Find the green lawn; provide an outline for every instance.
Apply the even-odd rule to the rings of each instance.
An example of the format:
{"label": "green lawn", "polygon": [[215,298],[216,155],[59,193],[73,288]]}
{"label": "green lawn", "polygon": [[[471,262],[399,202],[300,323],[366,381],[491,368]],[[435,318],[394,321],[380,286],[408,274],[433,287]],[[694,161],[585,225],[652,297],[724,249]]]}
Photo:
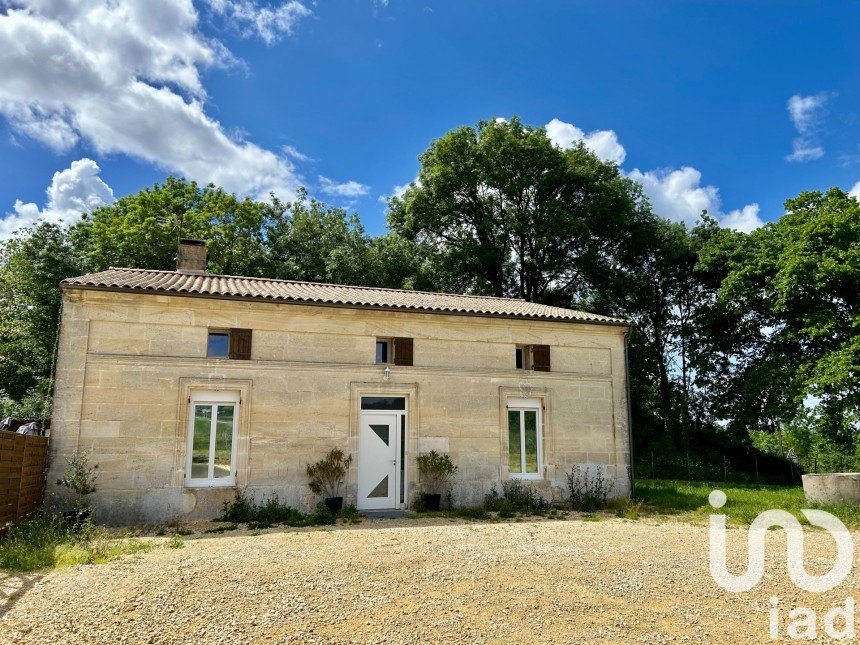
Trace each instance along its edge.
{"label": "green lawn", "polygon": [[[643,504],[645,513],[668,514],[687,521],[707,522],[711,513],[725,513],[730,523],[748,525],[762,511],[770,509],[782,509],[794,514],[803,524],[807,523],[799,511],[803,508],[819,508],[834,514],[851,529],[860,529],[860,506],[849,504],[810,505],[806,503],[802,488],[798,486],[785,486],[677,481],[669,480],[639,479],[635,483],[634,500]],[[708,495],[715,489],[722,490],[727,496],[727,503],[720,511],[714,510],[708,502]]]}

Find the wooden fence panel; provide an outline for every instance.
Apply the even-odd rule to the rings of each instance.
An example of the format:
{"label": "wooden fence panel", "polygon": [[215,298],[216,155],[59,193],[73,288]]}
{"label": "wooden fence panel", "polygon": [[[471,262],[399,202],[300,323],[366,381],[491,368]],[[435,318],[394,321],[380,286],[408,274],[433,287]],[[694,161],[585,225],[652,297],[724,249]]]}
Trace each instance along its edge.
{"label": "wooden fence panel", "polygon": [[9,522],[18,522],[33,516],[38,511],[45,488],[48,445],[48,437],[24,435],[4,431],[0,433],[0,527]]}

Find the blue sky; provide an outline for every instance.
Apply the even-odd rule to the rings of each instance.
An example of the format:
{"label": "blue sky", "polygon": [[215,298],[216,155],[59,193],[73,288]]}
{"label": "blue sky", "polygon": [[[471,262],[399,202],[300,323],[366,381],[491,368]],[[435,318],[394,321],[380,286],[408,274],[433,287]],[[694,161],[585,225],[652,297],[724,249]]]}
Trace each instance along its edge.
{"label": "blue sky", "polygon": [[626,173],[643,183],[658,213],[689,222],[703,206],[728,225],[746,229],[780,216],[783,201],[805,189],[860,188],[860,48],[856,45],[860,2],[564,2],[359,0],[261,3],[250,0],[143,0],[115,3],[0,2],[0,148],[0,215],[0,236],[37,219],[61,220],[162,179],[170,172],[217,183],[242,194],[259,195],[274,190],[288,198],[300,184],[322,199],[358,212],[370,232],[384,231],[385,204],[379,199],[416,177],[418,156],[432,139],[457,126],[516,114],[532,125],[554,124],[549,133],[560,146],[581,138],[600,155],[619,162]]}

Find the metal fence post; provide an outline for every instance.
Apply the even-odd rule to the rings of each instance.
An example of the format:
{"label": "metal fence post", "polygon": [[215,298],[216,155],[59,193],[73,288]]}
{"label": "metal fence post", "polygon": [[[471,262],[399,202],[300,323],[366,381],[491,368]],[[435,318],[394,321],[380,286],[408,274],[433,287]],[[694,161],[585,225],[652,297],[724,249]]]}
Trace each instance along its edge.
{"label": "metal fence post", "polygon": [[723,456],[723,462],[724,478],[724,482],[727,482],[727,465],[726,458],[727,457]]}

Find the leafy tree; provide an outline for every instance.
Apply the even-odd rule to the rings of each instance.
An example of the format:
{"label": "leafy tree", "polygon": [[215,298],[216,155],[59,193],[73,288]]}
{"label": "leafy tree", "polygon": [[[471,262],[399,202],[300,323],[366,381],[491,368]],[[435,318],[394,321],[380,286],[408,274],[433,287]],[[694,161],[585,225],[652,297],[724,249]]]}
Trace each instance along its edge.
{"label": "leafy tree", "polygon": [[544,130],[523,125],[517,117],[506,122],[480,121],[476,127],[461,127],[434,141],[420,157],[421,167],[418,178],[401,198],[390,199],[389,226],[400,234],[425,246],[439,264],[439,288],[493,295],[511,295],[538,302],[568,304],[587,295],[592,279],[611,268],[630,236],[651,217],[641,197],[641,187],[622,176],[616,165],[603,162],[581,145],[563,151],[550,142]]}
{"label": "leafy tree", "polygon": [[357,215],[348,215],[344,209],[329,206],[315,199],[308,199],[306,191],[300,190],[298,197],[294,202],[285,205],[285,216],[275,221],[266,233],[268,249],[268,275],[275,278],[347,284],[367,284],[367,268],[370,252],[370,241]]}
{"label": "leafy tree", "polygon": [[242,275],[262,275],[266,262],[265,228],[274,226],[283,213],[278,202],[267,205],[246,198],[242,199],[211,185],[203,187],[182,178],[168,177],[165,182],[121,198],[111,205],[100,208],[77,225],[79,235],[88,237],[89,271],[103,270],[111,266],[118,266],[170,270],[174,269],[179,237],[199,238],[207,241],[208,268],[212,273]]}
{"label": "leafy tree", "polygon": [[344,210],[307,197],[307,193],[302,189],[294,202],[283,206],[285,216],[276,219],[265,235],[268,254],[267,276],[276,278],[395,288],[433,289],[433,285],[427,277],[430,271],[425,250],[394,232],[376,237],[367,234],[357,215],[350,215]]}
{"label": "leafy tree", "polygon": [[803,414],[804,405],[816,400],[815,424],[832,439],[853,444],[860,417],[860,237],[860,204],[836,187],[826,192],[805,192],[785,204],[786,212],[781,219],[746,236],[719,236],[702,253],[702,264],[706,269],[727,270],[704,333],[706,345],[714,359],[710,372],[715,414],[740,431],[760,429],[772,432]]}
{"label": "leafy tree", "polygon": [[[3,244],[0,254],[0,379],[5,397],[1,405],[4,414],[14,413],[18,416],[41,416],[44,399],[49,395],[50,385],[48,381],[51,371],[60,316],[61,301],[58,286],[61,280],[81,273],[83,260],[81,254],[73,245],[67,232],[56,224],[44,223],[32,228],[23,230]],[[17,409],[12,402],[24,402]]]}

